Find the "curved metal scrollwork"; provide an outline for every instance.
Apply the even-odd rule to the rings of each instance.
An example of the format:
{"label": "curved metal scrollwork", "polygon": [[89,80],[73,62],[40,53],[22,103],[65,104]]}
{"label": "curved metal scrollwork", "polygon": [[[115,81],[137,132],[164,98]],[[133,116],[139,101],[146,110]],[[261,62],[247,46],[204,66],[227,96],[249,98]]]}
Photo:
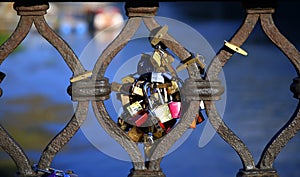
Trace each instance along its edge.
{"label": "curved metal scrollwork", "polygon": [[[20,44],[27,35],[33,23],[34,23],[39,33],[58,50],[67,64],[75,75],[85,71],[78,58],[68,44],[49,27],[44,18],[46,11],[49,7],[48,3],[44,4],[44,3],[36,5],[30,4],[15,3],[14,7],[20,17],[19,23],[12,35],[9,38],[1,47],[0,55],[1,57],[1,64],[7,56]],[[64,129],[54,137],[52,141],[47,145],[41,157],[38,167],[41,169],[48,169],[50,166],[54,157],[73,136],[81,126],[87,114],[88,104],[87,100],[78,103],[76,111],[74,115]],[[1,126],[1,139],[1,146],[14,160],[21,176],[40,176],[41,174],[33,170],[31,165],[26,155],[18,144],[11,138],[6,130]]]}
{"label": "curved metal scrollwork", "polygon": [[[38,169],[49,169],[54,158],[77,132],[85,120],[88,110],[89,101],[91,101],[94,113],[99,123],[109,135],[113,137],[128,153],[133,163],[133,168],[128,176],[165,176],[161,169],[160,165],[162,158],[189,127],[199,109],[200,100],[204,100],[206,110],[210,123],[216,131],[236,152],[239,156],[244,167],[238,172],[237,176],[249,177],[258,176],[278,176],[273,164],[276,158],[282,149],[295,135],[300,129],[300,104],[298,104],[294,114],[281,129],[277,132],[264,149],[258,163],[254,162],[253,156],[244,143],[224,122],[218,112],[214,101],[219,99],[224,91],[218,76],[222,69],[235,52],[224,45],[213,59],[203,77],[199,71],[198,67],[195,62],[187,67],[189,77],[185,82],[182,89],[182,94],[185,98],[183,106],[183,114],[179,123],[174,126],[170,132],[155,142],[148,162],[145,160],[138,146],[111,118],[105,107],[104,100],[108,99],[111,92],[111,85],[104,76],[109,65],[114,58],[130,41],[143,22],[150,33],[161,27],[154,17],[158,9],[158,2],[141,3],[133,1],[128,1],[125,6],[128,20],[120,33],[108,46],[99,57],[91,73],[91,77],[86,77],[75,82],[70,81],[68,92],[74,101],[78,102],[74,115],[67,124],[49,143],[44,150],[37,165]],[[73,74],[73,78],[82,76],[87,72],[82,65],[70,46],[57,34],[49,26],[43,17],[49,7],[48,3],[26,3],[16,2],[14,8],[20,16],[19,22],[15,30],[6,41],[0,47],[0,65],[5,59],[22,42],[29,32],[33,23],[36,27],[37,31],[59,52]],[[275,11],[272,6],[255,4],[261,8],[252,7],[253,4],[245,2],[246,8],[246,15],[244,21],[229,42],[238,47],[243,46],[259,20],[264,32],[277,47],[283,52],[293,65],[298,74],[290,88],[296,99],[300,99],[300,53],[279,31],[274,23],[272,15]],[[20,176],[41,176],[45,173],[32,170],[32,165],[23,149],[0,123],[0,147],[11,156],[17,167]],[[183,61],[191,57],[191,53],[168,33],[160,41]],[[1,73],[0,83],[6,74]]]}

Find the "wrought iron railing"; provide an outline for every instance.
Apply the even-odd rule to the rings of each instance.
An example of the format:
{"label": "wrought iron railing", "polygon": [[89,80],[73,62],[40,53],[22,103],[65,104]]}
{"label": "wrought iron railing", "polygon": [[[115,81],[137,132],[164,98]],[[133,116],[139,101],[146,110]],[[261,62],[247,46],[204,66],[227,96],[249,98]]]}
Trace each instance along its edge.
{"label": "wrought iron railing", "polygon": [[[89,102],[91,101],[95,116],[100,124],[128,153],[132,161],[133,167],[129,175],[137,177],[146,176],[165,176],[161,169],[160,164],[163,156],[188,128],[198,111],[200,100],[204,101],[209,120],[216,131],[237,153],[243,165],[236,176],[270,176],[278,176],[277,172],[273,165],[276,158],[284,146],[293,138],[300,128],[299,106],[297,106],[295,113],[291,118],[273,137],[267,144],[262,153],[259,162],[256,164],[250,151],[241,139],[223,121],[216,108],[214,101],[218,99],[224,91],[218,78],[219,73],[236,50],[224,45],[215,56],[203,76],[200,73],[198,66],[194,63],[188,66],[189,79],[185,82],[184,86],[189,92],[183,90],[181,94],[185,96],[186,109],[180,121],[172,130],[153,145],[149,161],[146,162],[136,143],[112,120],[105,107],[104,100],[108,99],[111,92],[111,84],[104,74],[113,58],[123,49],[136,32],[141,23],[144,23],[150,32],[162,26],[154,18],[158,8],[158,2],[146,1],[142,3],[135,1],[128,1],[125,7],[128,20],[119,35],[108,46],[98,58],[90,77],[86,77],[76,82],[70,82],[69,93],[74,101],[78,103],[74,114],[63,130],[54,137],[45,148],[37,165],[33,166],[22,148],[1,124],[0,129],[0,146],[13,160],[18,169],[18,176],[41,176],[47,173],[54,158],[77,132],[85,120],[87,114]],[[49,7],[48,3],[40,2],[15,2],[14,8],[20,17],[17,27],[8,39],[0,46],[0,64],[17,48],[27,35],[34,24],[39,34],[43,36],[61,55],[73,73],[74,77],[81,76],[87,72],[72,49],[46,22],[44,16]],[[272,16],[275,12],[274,1],[244,1],[245,17],[244,21],[229,41],[236,47],[242,46],[249,36],[259,21],[262,29],[275,45],[283,52],[293,65],[298,74],[290,87],[296,99],[300,99],[300,57],[299,52],[292,43],[287,40],[279,31],[275,25]],[[167,33],[160,41],[183,61],[191,57],[191,53],[172,36]],[[1,73],[1,82],[6,74]]]}

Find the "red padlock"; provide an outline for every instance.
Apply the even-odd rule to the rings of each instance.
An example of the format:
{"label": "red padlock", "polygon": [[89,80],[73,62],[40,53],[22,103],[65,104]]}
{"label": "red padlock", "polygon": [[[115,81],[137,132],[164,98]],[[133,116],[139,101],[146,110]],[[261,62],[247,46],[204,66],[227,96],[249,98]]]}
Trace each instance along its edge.
{"label": "red padlock", "polygon": [[143,111],[138,112],[137,114],[127,120],[130,122],[132,122],[138,127],[142,126],[147,120],[148,118],[148,114],[147,112],[142,110]]}
{"label": "red padlock", "polygon": [[176,102],[172,101],[168,103],[169,108],[172,118],[178,118],[180,117],[181,109],[181,102]]}

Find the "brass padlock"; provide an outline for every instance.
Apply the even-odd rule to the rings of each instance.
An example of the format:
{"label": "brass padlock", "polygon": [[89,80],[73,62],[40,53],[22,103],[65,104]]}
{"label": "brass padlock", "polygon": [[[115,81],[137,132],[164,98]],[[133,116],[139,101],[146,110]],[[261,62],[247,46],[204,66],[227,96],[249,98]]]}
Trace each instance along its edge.
{"label": "brass padlock", "polygon": [[[195,63],[199,66],[200,66],[201,71],[204,70],[205,66],[206,66],[203,60],[204,60],[204,57],[203,56],[198,54],[195,56],[192,54],[190,58],[189,58],[184,61],[182,61],[183,64],[178,66],[176,69],[177,73],[178,72],[186,68],[193,63]],[[201,61],[200,59],[201,56]]]}
{"label": "brass padlock", "polygon": [[152,38],[150,38],[150,41],[153,46],[155,46],[160,43],[160,42],[167,33],[168,30],[168,26],[166,25],[162,27],[159,27],[157,32],[154,34]]}
{"label": "brass padlock", "polygon": [[128,83],[132,83],[136,80],[135,79],[133,76],[129,75],[130,76],[127,76],[121,79],[121,80],[123,84]]}
{"label": "brass padlock", "polygon": [[142,88],[138,87],[139,86],[134,86],[132,92],[132,93],[140,96],[144,96]]}
{"label": "brass padlock", "polygon": [[148,134],[144,134],[144,152],[147,159],[150,158],[150,157],[153,152],[153,148],[152,148],[154,143],[153,136]]}
{"label": "brass padlock", "polygon": [[120,127],[122,130],[127,132],[129,129],[130,128],[131,128],[129,124],[124,120],[122,118],[118,118],[117,124],[119,128]]}
{"label": "brass padlock", "polygon": [[167,87],[167,94],[170,95],[174,94],[174,93],[179,91],[179,89],[178,85],[176,81],[171,81],[171,86]]}
{"label": "brass padlock", "polygon": [[156,49],[153,53],[151,58],[150,59],[150,60],[152,64],[156,69],[160,67],[161,67],[162,63],[162,59],[159,51],[157,50]]}
{"label": "brass padlock", "polygon": [[158,139],[167,134],[166,133],[164,130],[165,129],[159,128],[161,129],[158,129],[155,127],[152,133],[154,139]]}
{"label": "brass padlock", "polygon": [[129,92],[132,86],[132,84],[130,83],[120,84],[116,82],[112,82],[111,85],[111,89],[112,91],[124,94],[129,95]]}
{"label": "brass padlock", "polygon": [[143,142],[143,135],[144,135],[143,131],[139,130],[137,127],[133,126],[128,132],[128,135],[131,140],[135,142]]}
{"label": "brass padlock", "polygon": [[128,95],[120,94],[120,100],[122,105],[124,106],[129,104],[130,102],[129,96]]}

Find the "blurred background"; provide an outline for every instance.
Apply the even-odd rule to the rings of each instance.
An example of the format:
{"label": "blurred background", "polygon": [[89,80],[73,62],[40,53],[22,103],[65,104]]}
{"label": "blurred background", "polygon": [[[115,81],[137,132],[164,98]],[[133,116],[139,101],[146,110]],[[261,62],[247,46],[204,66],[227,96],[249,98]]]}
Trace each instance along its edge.
{"label": "blurred background", "polygon": [[[73,104],[66,90],[69,85],[69,80],[72,74],[58,52],[46,41],[39,35],[33,26],[30,33],[16,50],[6,58],[0,67],[1,71],[7,74],[1,86],[4,92],[0,102],[0,119],[1,123],[24,149],[33,163],[37,163],[44,148],[48,143],[64,126],[74,113]],[[226,79],[226,105],[223,120],[245,143],[249,148],[257,162],[264,147],[270,139],[289,119],[297,106],[297,102],[289,88],[297,73],[288,60],[270,41],[264,34],[258,23],[256,27],[243,47],[248,53],[247,57],[235,54],[225,66],[223,71]],[[50,8],[45,16],[47,22],[71,47],[77,56],[81,56],[87,45],[96,38],[97,44],[94,49],[100,53],[117,34],[119,30],[108,30],[99,40],[96,36],[108,27],[121,24],[127,20],[123,2],[113,3],[67,3],[50,3]],[[181,146],[164,158],[161,165],[165,174],[172,177],[187,176],[191,177],[202,176],[212,176],[225,177],[234,176],[242,166],[239,158],[232,148],[228,145],[217,135],[204,147],[197,146],[204,127],[201,123]],[[244,20],[244,10],[240,2],[219,2],[161,2],[157,16],[172,18],[190,26],[202,35],[211,46],[213,50],[217,51],[224,45],[223,40],[229,40]],[[72,169],[81,177],[96,177],[100,175],[112,177],[127,176],[132,166],[130,162],[113,158],[95,148],[80,129],[67,145],[56,156],[52,164],[54,168],[65,170]],[[300,2],[292,1],[279,1],[274,16],[275,23],[283,34],[299,49],[300,45],[299,26],[297,12]],[[299,176],[300,156],[298,152],[300,145],[298,133],[280,153],[274,165],[281,177],[294,177]],[[17,25],[19,19],[12,7],[12,3],[0,2],[0,45],[4,42],[14,30]],[[0,149],[0,176],[7,177],[12,176],[17,171],[13,162],[4,151]],[[180,28],[172,30],[181,32]],[[183,37],[190,34],[182,33]],[[114,76],[112,71],[108,76]],[[102,146],[111,146],[103,143]],[[124,53],[121,57],[127,57]],[[104,137],[99,135],[99,139]]]}

